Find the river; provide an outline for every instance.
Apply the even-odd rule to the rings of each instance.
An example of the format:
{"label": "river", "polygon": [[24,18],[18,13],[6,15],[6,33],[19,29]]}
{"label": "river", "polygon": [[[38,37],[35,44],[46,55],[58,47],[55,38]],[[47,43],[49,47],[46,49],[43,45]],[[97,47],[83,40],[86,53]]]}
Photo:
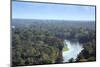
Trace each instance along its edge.
{"label": "river", "polygon": [[65,51],[61,52],[63,53],[63,59],[64,61],[62,62],[67,62],[72,58],[75,60],[76,59],[78,54],[83,50],[83,46],[78,42],[72,42],[68,40],[64,40],[64,42],[67,46],[68,47],[68,51]]}

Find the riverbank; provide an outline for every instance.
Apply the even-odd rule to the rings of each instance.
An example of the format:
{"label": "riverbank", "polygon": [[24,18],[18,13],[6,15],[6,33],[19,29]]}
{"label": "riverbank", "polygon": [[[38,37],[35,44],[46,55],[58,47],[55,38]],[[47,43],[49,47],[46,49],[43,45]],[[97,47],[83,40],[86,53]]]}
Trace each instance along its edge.
{"label": "riverbank", "polygon": [[69,49],[66,43],[64,41],[64,45],[63,52],[66,51],[70,50]]}

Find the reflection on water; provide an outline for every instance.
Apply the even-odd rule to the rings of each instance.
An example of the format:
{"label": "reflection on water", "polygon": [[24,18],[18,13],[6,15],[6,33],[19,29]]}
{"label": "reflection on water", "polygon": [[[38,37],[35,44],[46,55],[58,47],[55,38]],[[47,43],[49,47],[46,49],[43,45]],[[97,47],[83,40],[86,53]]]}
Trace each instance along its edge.
{"label": "reflection on water", "polygon": [[69,50],[67,51],[63,51],[63,56],[64,62],[68,62],[69,59],[73,58],[74,60],[78,57],[77,56],[83,49],[82,45],[78,42],[72,42],[68,40],[65,40],[64,42],[67,46]]}

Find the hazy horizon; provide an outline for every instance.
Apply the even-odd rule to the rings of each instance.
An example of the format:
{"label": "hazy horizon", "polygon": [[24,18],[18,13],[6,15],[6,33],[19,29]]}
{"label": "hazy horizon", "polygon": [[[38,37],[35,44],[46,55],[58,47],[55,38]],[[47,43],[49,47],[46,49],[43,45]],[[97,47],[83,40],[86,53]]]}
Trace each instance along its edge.
{"label": "hazy horizon", "polygon": [[95,20],[70,20],[58,19],[33,19],[35,18],[31,19],[21,18],[14,18],[11,20],[41,20],[54,21],[75,21],[86,22],[90,21],[91,22],[95,22]]}

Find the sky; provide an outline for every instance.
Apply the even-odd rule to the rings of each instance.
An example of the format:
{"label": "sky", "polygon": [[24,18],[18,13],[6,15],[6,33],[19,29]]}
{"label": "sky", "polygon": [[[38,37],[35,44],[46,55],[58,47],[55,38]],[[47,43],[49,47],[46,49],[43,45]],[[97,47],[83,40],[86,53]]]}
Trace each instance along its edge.
{"label": "sky", "polygon": [[60,4],[54,4],[42,3],[28,2],[17,2],[13,1],[12,4],[12,19],[48,19],[52,20],[50,19],[57,20],[76,20],[80,21],[78,20],[87,21],[95,21],[95,7],[93,6],[86,6],[74,5],[70,5],[66,4],[68,5]]}

